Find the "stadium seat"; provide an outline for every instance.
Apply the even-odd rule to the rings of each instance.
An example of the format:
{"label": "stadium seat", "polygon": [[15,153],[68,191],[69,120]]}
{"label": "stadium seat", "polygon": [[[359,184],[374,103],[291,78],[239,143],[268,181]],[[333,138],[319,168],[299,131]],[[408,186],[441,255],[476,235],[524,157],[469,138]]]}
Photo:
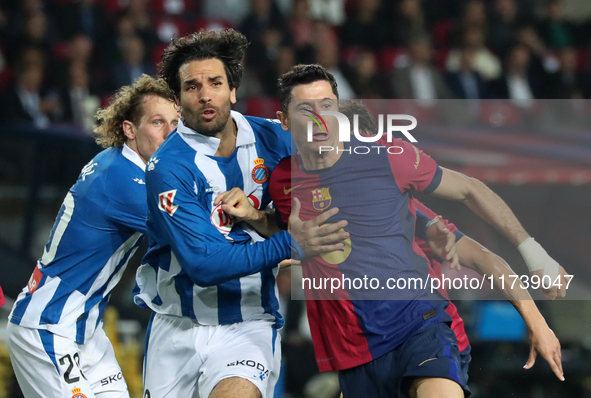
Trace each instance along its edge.
{"label": "stadium seat", "polygon": [[64,59],[68,57],[69,53],[69,43],[64,41],[65,42],[57,42],[53,47],[53,53],[56,59]]}
{"label": "stadium seat", "polygon": [[168,42],[174,37],[181,37],[186,35],[187,31],[186,26],[183,20],[178,17],[163,16],[155,19],[155,24],[156,30],[158,37],[161,42]]}
{"label": "stadium seat", "polygon": [[454,24],[450,21],[441,21],[436,23],[433,27],[432,31],[432,36],[433,44],[435,48],[445,47],[449,47],[451,44],[451,35],[454,29]]}
{"label": "stadium seat", "polygon": [[378,67],[380,71],[387,73],[398,67],[406,65],[409,61],[408,56],[408,49],[401,47],[387,47],[381,51],[377,58],[378,62]]}
{"label": "stadium seat", "polygon": [[119,13],[129,4],[129,0],[104,0],[105,5],[107,10],[110,14],[115,15]]}
{"label": "stadium seat", "polygon": [[340,50],[340,57],[342,61],[348,65],[348,66],[353,67],[356,61],[357,56],[361,53],[362,49],[358,47],[345,47]]}
{"label": "stadium seat", "polygon": [[582,71],[587,69],[590,65],[589,63],[591,56],[591,52],[585,49],[577,49],[576,54],[577,62],[577,66],[578,70]]}

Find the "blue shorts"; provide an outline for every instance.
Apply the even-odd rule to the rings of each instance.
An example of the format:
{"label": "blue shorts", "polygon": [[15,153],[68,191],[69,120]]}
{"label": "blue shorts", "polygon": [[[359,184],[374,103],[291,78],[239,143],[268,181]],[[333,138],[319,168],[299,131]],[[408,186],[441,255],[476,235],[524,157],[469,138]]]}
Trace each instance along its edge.
{"label": "blue shorts", "polygon": [[390,398],[394,397],[407,398],[409,390],[415,378],[434,377],[451,379],[463,388],[466,398],[471,394],[467,386],[467,371],[470,360],[470,348],[466,349],[464,357],[460,354],[454,332],[447,324],[436,324],[416,333],[405,342],[386,354],[368,363],[347,370],[339,371],[339,381],[344,398],[356,398],[365,396],[375,398]]}

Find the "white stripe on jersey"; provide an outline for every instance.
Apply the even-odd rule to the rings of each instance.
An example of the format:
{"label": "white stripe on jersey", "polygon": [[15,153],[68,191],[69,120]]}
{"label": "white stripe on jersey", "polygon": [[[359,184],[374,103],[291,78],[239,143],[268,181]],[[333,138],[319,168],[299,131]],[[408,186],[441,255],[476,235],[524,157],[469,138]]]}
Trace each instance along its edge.
{"label": "white stripe on jersey", "polygon": [[[105,265],[91,287],[82,305],[85,305],[87,299],[89,299],[92,295],[106,284],[107,285],[101,299],[110,293],[120,280],[126,268],[126,264],[120,268],[120,269],[115,275],[111,276],[115,271],[117,266],[129,250],[135,245],[142,235],[140,232],[136,232],[117,250]],[[100,312],[99,308],[100,300],[90,310],[86,323],[85,334],[85,341],[92,336],[97,323]],[[137,248],[136,246],[129,255],[128,259],[132,258]]]}
{"label": "white stripe on jersey", "polygon": [[41,261],[41,265],[47,265],[53,261],[57,252],[59,245],[71,219],[74,211],[75,205],[74,198],[71,192],[68,192],[63,202],[63,205],[65,208],[61,218],[52,238],[49,253],[45,246],[44,251]]}
{"label": "white stripe on jersey", "polygon": [[[77,332],[77,319],[85,313],[85,304],[90,297],[105,285],[107,281],[127,252],[131,250],[142,236],[141,232],[136,232],[113,253],[86,295],[76,290],[70,294],[62,310],[59,322],[55,324],[44,325],[40,324],[42,314],[53,297],[57,289],[62,282],[59,277],[52,278],[48,277],[43,285],[34,292],[19,324],[26,327],[46,329],[61,336],[75,340]],[[94,333],[99,313],[99,301],[89,313],[86,325],[85,338],[89,338]],[[111,280],[100,298],[101,299],[108,295],[121,278],[127,264],[125,264]],[[17,299],[14,309],[19,301],[25,298],[28,291],[26,286]],[[130,259],[137,248],[134,248],[128,259]]]}
{"label": "white stripe on jersey", "polygon": [[[55,293],[62,280],[58,277],[48,277],[42,287],[37,290],[31,297],[30,302],[25,313],[22,318],[20,324],[27,327],[24,323],[32,325],[39,325],[42,312],[43,312]],[[15,308],[17,303],[25,298],[29,291],[27,285],[19,295],[12,309],[9,319],[12,319]],[[37,291],[41,291],[43,288],[43,294],[37,294]],[[34,328],[38,326],[30,326]]]}

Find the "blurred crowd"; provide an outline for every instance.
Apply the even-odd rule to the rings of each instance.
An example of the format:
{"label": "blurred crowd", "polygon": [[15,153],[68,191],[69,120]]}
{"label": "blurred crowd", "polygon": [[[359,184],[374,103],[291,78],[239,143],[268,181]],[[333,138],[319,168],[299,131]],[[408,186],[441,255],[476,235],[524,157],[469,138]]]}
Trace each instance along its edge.
{"label": "blurred crowd", "polygon": [[342,98],[415,98],[426,102],[451,98],[479,99],[494,98],[527,101],[540,98],[589,98],[591,94],[591,9],[589,0],[189,0],[0,0],[0,117],[4,120],[29,120],[42,129],[52,122],[73,122],[89,130],[96,107],[106,104],[114,91],[145,73],[155,75],[157,62],[171,38],[206,28],[234,27],[244,33],[251,42],[245,61],[246,71],[238,96],[241,100],[266,98],[273,102],[277,78],[296,63],[320,63],[335,75]]}

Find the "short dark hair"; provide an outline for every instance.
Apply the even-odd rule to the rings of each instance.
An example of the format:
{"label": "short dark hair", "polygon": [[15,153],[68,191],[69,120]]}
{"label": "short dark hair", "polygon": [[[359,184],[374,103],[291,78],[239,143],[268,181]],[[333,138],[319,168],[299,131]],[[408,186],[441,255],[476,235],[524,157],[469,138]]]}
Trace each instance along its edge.
{"label": "short dark hair", "polygon": [[316,64],[309,64],[305,65],[302,64],[294,66],[287,72],[280,77],[278,81],[278,93],[281,111],[287,115],[289,104],[292,98],[292,90],[295,86],[300,85],[309,84],[318,81],[328,81],[332,87],[332,91],[338,99],[339,95],[336,81],[333,75],[320,65]]}
{"label": "short dark hair", "polygon": [[184,37],[173,39],[166,49],[158,66],[160,76],[170,87],[176,95],[180,97],[180,83],[179,70],[182,65],[195,60],[218,59],[223,63],[230,89],[239,88],[243,72],[242,60],[249,43],[245,36],[239,32],[232,29],[217,30],[203,29],[198,32]]}
{"label": "short dark hair", "polygon": [[[358,126],[360,134],[371,135],[375,135],[378,131],[378,125],[376,121],[367,106],[360,102],[351,100],[341,101],[339,105],[339,112],[343,113],[348,118],[350,122],[353,123],[354,115],[358,115],[358,120],[359,124]],[[352,123],[351,127],[353,127]]]}

